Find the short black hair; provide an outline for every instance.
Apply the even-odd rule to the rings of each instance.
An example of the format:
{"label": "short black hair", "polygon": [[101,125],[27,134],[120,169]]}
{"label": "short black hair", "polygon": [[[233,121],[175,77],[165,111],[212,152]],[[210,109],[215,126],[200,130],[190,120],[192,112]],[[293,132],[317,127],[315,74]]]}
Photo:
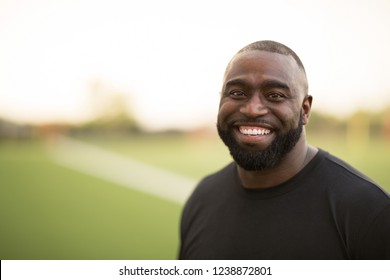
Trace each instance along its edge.
{"label": "short black hair", "polygon": [[239,50],[237,54],[243,53],[249,51],[254,51],[254,50],[271,52],[280,54],[285,55],[291,55],[297,63],[298,65],[303,71],[306,74],[305,68],[302,62],[299,57],[293,50],[286,46],[278,42],[269,40],[264,40],[260,41],[257,41],[250,44]]}
{"label": "short black hair", "polygon": [[303,72],[305,79],[305,86],[304,84],[305,91],[305,95],[309,94],[308,93],[308,85],[306,73],[305,68],[301,60],[297,54],[291,49],[285,45],[275,41],[269,40],[263,40],[261,41],[257,41],[247,45],[237,52],[236,56],[237,55],[247,52],[252,51],[264,51],[269,52],[276,53],[288,56],[292,56],[293,58],[296,62],[298,66]]}

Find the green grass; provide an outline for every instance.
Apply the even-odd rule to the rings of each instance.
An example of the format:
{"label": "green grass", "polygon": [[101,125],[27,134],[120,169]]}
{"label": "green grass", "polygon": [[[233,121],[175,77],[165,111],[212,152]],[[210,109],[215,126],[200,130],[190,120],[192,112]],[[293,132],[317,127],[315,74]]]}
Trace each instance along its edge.
{"label": "green grass", "polygon": [[0,235],[0,259],[7,259],[176,259],[178,244],[178,226],[181,207],[178,205],[73,171],[57,166],[49,160],[41,143],[0,143],[0,176],[1,180],[0,211],[1,230]]}
{"label": "green grass", "polygon": [[[195,137],[185,136],[172,136],[151,135],[144,137],[140,137],[136,136],[132,137],[111,139],[104,138],[84,139],[83,140],[101,147],[112,150],[135,159],[177,172],[195,179],[198,179],[219,169],[231,161],[227,148],[221,142],[216,136],[203,138],[199,136]],[[346,161],[370,177],[384,188],[390,191],[390,143],[382,139],[373,139],[369,142],[356,140],[352,142],[345,139],[344,135],[312,135],[308,134],[308,142],[313,145],[328,151]]]}
{"label": "green grass", "polygon": [[[81,173],[56,165],[50,158],[43,142],[0,142],[0,259],[176,259],[179,242],[179,225],[181,206]],[[126,156],[173,171],[197,180],[227,164],[231,160],[227,150],[217,137],[159,136],[81,139],[90,143],[119,153]],[[309,139],[313,144],[331,152],[355,166],[390,191],[390,144],[380,140],[373,140],[368,143],[349,143],[341,138],[309,135]]]}
{"label": "green grass", "polygon": [[171,170],[194,179],[199,179],[206,175],[216,171],[231,161],[231,158],[227,149],[220,140],[215,137],[190,136],[188,135],[149,135],[139,136],[135,135],[131,137],[115,138],[82,138],[80,139],[103,148],[108,149],[140,161],[161,167],[168,170]]}

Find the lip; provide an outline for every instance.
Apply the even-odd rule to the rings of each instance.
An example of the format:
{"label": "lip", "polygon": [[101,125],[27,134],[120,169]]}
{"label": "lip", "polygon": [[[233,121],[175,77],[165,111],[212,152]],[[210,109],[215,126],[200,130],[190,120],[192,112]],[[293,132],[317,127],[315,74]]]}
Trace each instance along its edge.
{"label": "lip", "polygon": [[275,130],[273,126],[273,125],[266,121],[249,122],[247,121],[235,121],[233,124],[233,126],[238,127],[243,127],[241,126],[248,127],[253,127],[263,129],[267,129],[272,131]]}

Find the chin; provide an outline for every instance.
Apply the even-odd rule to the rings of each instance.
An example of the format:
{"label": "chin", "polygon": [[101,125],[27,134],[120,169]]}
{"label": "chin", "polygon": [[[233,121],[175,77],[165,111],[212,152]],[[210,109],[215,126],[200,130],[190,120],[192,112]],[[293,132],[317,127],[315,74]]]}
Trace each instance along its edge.
{"label": "chin", "polygon": [[[273,137],[265,146],[259,145],[259,142],[254,141],[244,142],[243,143],[236,138],[237,134],[234,132],[234,128],[224,130],[218,124],[217,127],[218,133],[221,139],[229,149],[231,155],[237,164],[244,169],[250,171],[259,171],[275,167],[295,146],[298,142],[303,132],[303,124],[300,122],[297,128],[289,130],[286,134],[280,134],[272,133]],[[241,140],[241,136],[237,138]]]}

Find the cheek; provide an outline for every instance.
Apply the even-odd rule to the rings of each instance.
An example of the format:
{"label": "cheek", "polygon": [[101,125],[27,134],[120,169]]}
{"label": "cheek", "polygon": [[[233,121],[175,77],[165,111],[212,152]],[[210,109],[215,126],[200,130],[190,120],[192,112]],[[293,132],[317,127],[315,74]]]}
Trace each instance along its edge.
{"label": "cheek", "polygon": [[301,114],[299,110],[292,109],[291,107],[285,106],[286,107],[282,107],[272,110],[273,114],[275,118],[280,124],[286,130],[294,129],[298,127],[299,121]]}
{"label": "cheek", "polygon": [[301,117],[301,111],[295,112],[296,111],[292,112],[287,116],[286,117],[285,121],[289,124],[289,129],[296,129],[299,125],[299,124]]}
{"label": "cheek", "polygon": [[232,102],[225,101],[221,101],[219,106],[218,117],[218,122],[223,122],[227,121],[228,118],[238,110],[236,105]]}

